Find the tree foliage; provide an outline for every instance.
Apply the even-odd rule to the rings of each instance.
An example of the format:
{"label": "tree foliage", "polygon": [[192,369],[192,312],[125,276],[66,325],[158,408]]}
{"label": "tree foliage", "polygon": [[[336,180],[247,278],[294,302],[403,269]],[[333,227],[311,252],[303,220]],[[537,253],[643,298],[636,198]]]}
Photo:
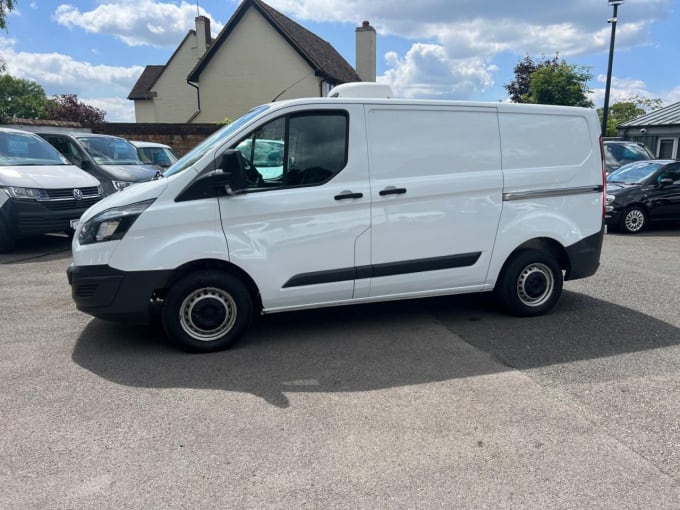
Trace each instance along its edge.
{"label": "tree foliage", "polygon": [[44,90],[40,85],[33,81],[15,78],[6,73],[0,76],[0,100],[0,122],[5,122],[9,119],[14,118],[21,118],[36,119],[45,118],[45,107],[47,99]]}
{"label": "tree foliage", "polygon": [[53,95],[53,98],[47,100],[45,107],[46,113],[46,118],[54,120],[78,122],[85,126],[90,126],[102,123],[106,114],[105,111],[86,104],[78,100],[78,96],[74,94]]}
{"label": "tree foliage", "polygon": [[[606,132],[605,136],[617,136],[617,126],[658,109],[662,107],[662,100],[659,98],[643,98],[639,96],[632,96],[614,104],[609,107]],[[601,122],[603,117],[603,108],[599,108],[598,112]]]}
{"label": "tree foliage", "polygon": [[0,0],[0,29],[6,29],[6,17],[10,11],[12,11],[15,7],[16,0]]}
{"label": "tree foliage", "polygon": [[517,64],[514,69],[515,79],[509,84],[505,85],[512,102],[592,107],[593,103],[589,100],[587,95],[590,91],[587,84],[592,77],[587,67],[567,64],[565,60],[559,60],[559,54],[552,58],[544,58],[537,61],[528,55]]}

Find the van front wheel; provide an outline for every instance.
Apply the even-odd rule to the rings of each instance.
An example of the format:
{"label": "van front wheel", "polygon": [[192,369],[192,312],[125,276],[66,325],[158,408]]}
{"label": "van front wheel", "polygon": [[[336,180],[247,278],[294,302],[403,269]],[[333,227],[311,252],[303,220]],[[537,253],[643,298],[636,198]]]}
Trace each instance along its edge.
{"label": "van front wheel", "polygon": [[555,305],[561,294],[563,283],[563,277],[561,267],[550,254],[535,249],[528,249],[517,252],[508,262],[501,273],[495,289],[495,293],[501,304],[513,314],[519,316],[536,316],[546,313]]}
{"label": "van front wheel", "polygon": [[214,270],[204,270],[188,274],[172,286],[165,297],[162,313],[162,321],[164,329],[170,340],[183,350],[194,352],[211,352],[226,349],[238,340],[250,323],[253,311],[252,301],[248,291],[241,281],[227,273]]}

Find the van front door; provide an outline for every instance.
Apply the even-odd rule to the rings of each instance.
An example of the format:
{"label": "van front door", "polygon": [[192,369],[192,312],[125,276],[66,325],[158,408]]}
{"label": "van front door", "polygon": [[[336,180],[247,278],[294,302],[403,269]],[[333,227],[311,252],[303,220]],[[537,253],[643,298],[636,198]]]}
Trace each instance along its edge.
{"label": "van front door", "polygon": [[363,109],[358,105],[341,109],[321,107],[312,111],[292,112],[270,120],[244,137],[231,147],[239,150],[253,166],[247,173],[251,181],[246,193],[219,198],[223,229],[227,240],[230,260],[254,278],[266,310],[296,308],[328,302],[339,302],[353,298],[357,246],[364,246],[364,263],[368,263],[369,246],[367,233],[370,223],[370,203]]}
{"label": "van front door", "polygon": [[370,296],[447,292],[457,289],[470,291],[481,289],[485,281],[501,213],[502,176],[499,131],[496,109],[487,107],[441,107],[376,106],[367,108],[367,116],[372,208],[371,275]]}

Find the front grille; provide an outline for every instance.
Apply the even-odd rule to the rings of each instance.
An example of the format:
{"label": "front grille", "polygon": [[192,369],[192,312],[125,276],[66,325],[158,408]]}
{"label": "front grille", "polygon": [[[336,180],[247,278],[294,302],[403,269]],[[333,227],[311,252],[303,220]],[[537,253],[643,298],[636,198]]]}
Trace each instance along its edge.
{"label": "front grille", "polygon": [[46,208],[54,211],[74,209],[80,209],[84,210],[99,201],[102,197],[89,198],[85,198],[81,200],[76,200],[72,198],[68,200],[65,199],[52,201],[41,201],[41,204]]}
{"label": "front grille", "polygon": [[98,187],[94,186],[94,187],[71,188],[55,189],[45,189],[50,201],[51,200],[74,199],[73,193],[74,189],[79,189],[82,193],[83,197],[99,197]]}
{"label": "front grille", "polygon": [[35,235],[50,232],[60,232],[67,231],[70,226],[70,219],[66,219],[45,217],[20,217],[17,224],[18,230],[22,235]]}

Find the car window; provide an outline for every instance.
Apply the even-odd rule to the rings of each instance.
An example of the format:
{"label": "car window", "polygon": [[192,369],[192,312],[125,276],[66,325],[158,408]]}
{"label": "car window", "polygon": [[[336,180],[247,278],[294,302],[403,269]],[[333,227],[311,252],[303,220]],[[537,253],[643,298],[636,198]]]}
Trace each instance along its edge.
{"label": "car window", "polygon": [[125,140],[120,138],[104,136],[92,137],[83,136],[77,138],[97,164],[121,165],[128,164],[138,165],[142,163],[134,146]]}
{"label": "car window", "polygon": [[68,164],[67,160],[53,147],[49,143],[35,135],[28,133],[6,132],[0,132],[0,166],[25,166],[48,165],[63,165]]}
{"label": "car window", "polygon": [[237,143],[235,147],[254,168],[248,177],[251,182],[249,187],[265,189],[274,187],[307,186],[321,184],[329,180],[345,167],[347,160],[347,142],[348,114],[343,111],[321,111],[280,117],[262,126]]}
{"label": "car window", "polygon": [[611,173],[607,177],[607,182],[619,182],[632,184],[641,183],[652,176],[656,171],[660,169],[663,163],[642,161],[626,165]]}
{"label": "car window", "polygon": [[662,172],[658,177],[659,183],[663,179],[672,179],[674,184],[680,184],[680,165],[677,165],[670,167]]}

